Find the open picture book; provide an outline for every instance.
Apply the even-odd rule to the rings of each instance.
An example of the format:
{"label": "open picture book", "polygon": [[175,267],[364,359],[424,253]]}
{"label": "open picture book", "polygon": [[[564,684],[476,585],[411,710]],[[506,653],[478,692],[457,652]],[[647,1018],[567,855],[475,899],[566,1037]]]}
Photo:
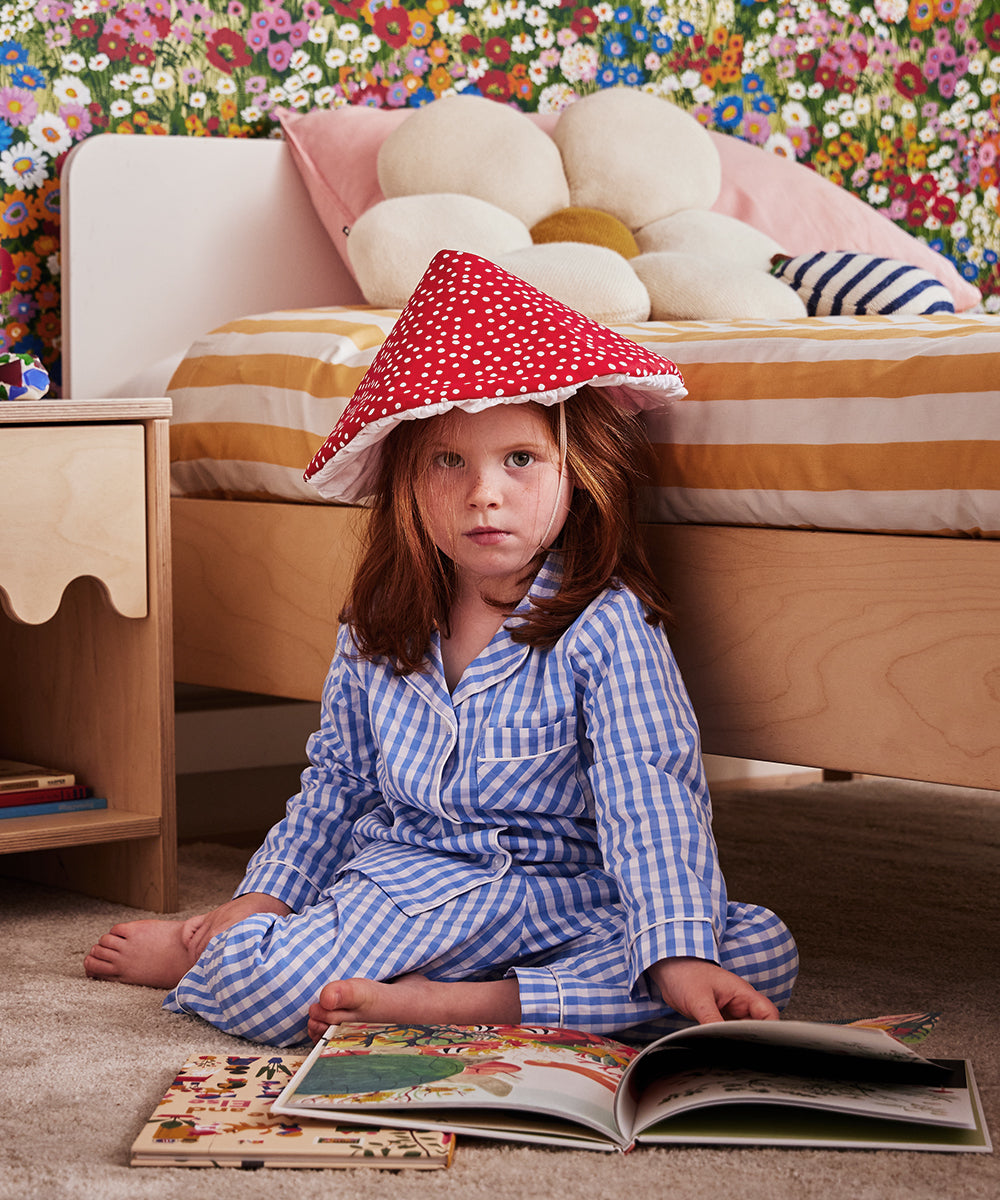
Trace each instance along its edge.
{"label": "open picture book", "polygon": [[638,1144],[701,1143],[981,1151],[991,1148],[970,1063],[929,1060],[888,1032],[920,1024],[919,1016],[845,1025],[792,1021],[736,1021],[691,1027],[668,1035],[640,1049],[610,1038],[567,1029],[518,1026],[423,1026],[344,1024],[330,1027],[274,1103],[272,1112],[416,1129],[446,1129],[456,1133],[577,1148],[628,1151]]}

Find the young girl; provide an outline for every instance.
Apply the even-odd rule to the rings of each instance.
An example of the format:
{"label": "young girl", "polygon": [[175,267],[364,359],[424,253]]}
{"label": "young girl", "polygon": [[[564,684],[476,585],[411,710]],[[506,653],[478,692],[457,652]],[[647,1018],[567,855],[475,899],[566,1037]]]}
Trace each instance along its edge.
{"label": "young girl", "polygon": [[676,366],[583,317],[480,258],[444,251],[435,258],[307,474],[326,497],[371,505],[366,544],[342,622],[301,789],[252,861],[234,900],[188,922],[148,921],[117,926],[94,947],[85,964],[90,976],[171,988],[164,1005],[250,1039],[290,1046],[340,1020],[556,1024],[597,1031],[622,1031],[651,1022],[775,1016],[790,994],[798,959],[784,923],[764,908],[728,902],[713,837],[696,724],[666,638],[667,604],[643,554],[637,523],[639,488],[650,475],[650,449],[635,413],[684,392]]}

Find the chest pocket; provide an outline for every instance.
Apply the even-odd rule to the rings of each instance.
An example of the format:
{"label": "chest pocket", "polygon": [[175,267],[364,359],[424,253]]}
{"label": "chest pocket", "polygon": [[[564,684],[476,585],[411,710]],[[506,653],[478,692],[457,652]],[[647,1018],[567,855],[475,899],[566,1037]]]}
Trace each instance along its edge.
{"label": "chest pocket", "polygon": [[477,770],[480,805],[494,809],[553,814],[568,814],[580,809],[580,796],[576,781],[579,749],[574,718],[565,718],[553,724],[539,727],[491,726],[483,732]]}

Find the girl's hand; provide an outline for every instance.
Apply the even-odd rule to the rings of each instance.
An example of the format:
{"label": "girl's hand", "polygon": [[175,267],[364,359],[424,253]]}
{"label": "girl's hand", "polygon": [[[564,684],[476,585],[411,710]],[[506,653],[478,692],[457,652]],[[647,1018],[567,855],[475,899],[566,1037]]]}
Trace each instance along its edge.
{"label": "girl's hand", "polygon": [[261,893],[247,893],[231,900],[192,922],[188,923],[188,946],[193,962],[197,959],[215,934],[229,928],[255,913],[265,912],[288,916],[292,910],[285,903],[269,895]]}
{"label": "girl's hand", "polygon": [[726,970],[714,962],[695,958],[680,957],[660,960],[649,968],[647,973],[657,987],[664,1002],[679,1013],[701,1024],[732,1019],[778,1019],[779,1013],[773,1002],[740,977]]}

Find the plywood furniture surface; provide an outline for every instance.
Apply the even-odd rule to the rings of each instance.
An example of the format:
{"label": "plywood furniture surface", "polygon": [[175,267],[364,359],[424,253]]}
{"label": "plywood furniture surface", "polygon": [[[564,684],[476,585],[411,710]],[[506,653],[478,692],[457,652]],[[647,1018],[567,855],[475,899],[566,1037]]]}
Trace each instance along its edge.
{"label": "plywood furniture surface", "polygon": [[710,752],[847,771],[992,788],[1000,785],[1000,545],[974,540],[687,526],[648,526],[654,564],[671,591],[678,626],[672,640]]}
{"label": "plywood furniture surface", "polygon": [[[695,526],[648,525],[645,531],[655,569],[671,595],[676,623],[670,637],[698,715],[706,753],[987,788],[1000,784],[1000,545],[981,541]],[[180,499],[173,501],[177,674],[183,681],[317,700],[334,644],[337,613],[345,595],[363,512],[350,508]]]}
{"label": "plywood furniture surface", "polygon": [[126,616],[141,617],[147,614],[145,543],[145,475],[142,449],[144,432],[140,425],[83,425],[6,427],[0,440],[0,474],[5,531],[0,547],[0,574],[8,615],[27,623],[40,623],[54,616],[66,585],[76,578],[88,574],[102,581],[116,610]]}
{"label": "plywood furniture surface", "polygon": [[168,474],[168,400],[150,402],[9,404],[0,407],[0,578],[5,610],[0,619],[0,755],[69,770],[108,802],[107,810],[0,820],[0,869],[161,912],[177,907]]}

